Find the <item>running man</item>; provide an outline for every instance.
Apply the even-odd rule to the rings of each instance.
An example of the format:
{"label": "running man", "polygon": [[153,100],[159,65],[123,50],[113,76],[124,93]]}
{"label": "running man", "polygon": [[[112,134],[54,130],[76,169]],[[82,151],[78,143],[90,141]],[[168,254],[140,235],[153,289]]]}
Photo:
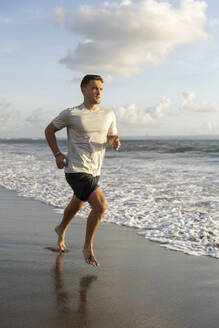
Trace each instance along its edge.
{"label": "running man", "polygon": [[[83,253],[86,263],[96,266],[100,265],[94,256],[93,243],[94,235],[106,209],[107,203],[105,198],[98,185],[101,168],[104,157],[107,139],[109,144],[113,149],[118,150],[120,146],[120,142],[117,132],[115,115],[113,111],[105,108],[99,105],[101,101],[103,80],[101,76],[97,75],[85,75],[81,82],[81,90],[85,101],[81,105],[63,110],[45,129],[45,135],[48,143],[55,157],[57,167],[61,169],[65,167],[65,176],[74,193],[73,197],[64,211],[64,215],[60,224],[54,228],[58,236],[58,245],[61,252],[66,248],[65,243],[65,234],[69,224],[86,201],[91,205],[91,211],[87,219],[87,225]],[[68,153],[66,157],[58,147],[55,134],[58,130],[67,127],[67,135]]]}

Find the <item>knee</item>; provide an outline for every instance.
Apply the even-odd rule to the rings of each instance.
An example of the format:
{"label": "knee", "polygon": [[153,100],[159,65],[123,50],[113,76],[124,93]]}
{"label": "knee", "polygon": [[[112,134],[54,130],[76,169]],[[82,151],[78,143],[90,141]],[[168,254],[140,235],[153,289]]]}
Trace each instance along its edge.
{"label": "knee", "polygon": [[69,205],[65,210],[65,214],[75,215],[83,206],[83,204],[69,204]]}
{"label": "knee", "polygon": [[94,209],[99,215],[103,216],[107,208],[107,203],[105,199],[103,200],[97,204],[96,205]]}
{"label": "knee", "polygon": [[100,209],[101,214],[104,214],[107,208],[107,204],[106,200],[101,204]]}
{"label": "knee", "polygon": [[74,213],[75,212],[76,213],[82,209],[83,205],[84,204],[77,204],[75,205],[74,205],[72,209]]}

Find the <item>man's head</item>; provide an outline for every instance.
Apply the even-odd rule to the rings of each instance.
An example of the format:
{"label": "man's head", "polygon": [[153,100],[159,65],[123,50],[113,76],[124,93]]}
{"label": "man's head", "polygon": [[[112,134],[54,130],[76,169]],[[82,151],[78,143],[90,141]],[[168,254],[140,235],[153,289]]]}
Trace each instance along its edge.
{"label": "man's head", "polygon": [[102,93],[102,89],[103,79],[101,76],[97,75],[87,75],[85,76],[84,76],[81,82],[81,90],[83,94],[84,98],[85,101],[91,104],[99,104],[101,100]]}

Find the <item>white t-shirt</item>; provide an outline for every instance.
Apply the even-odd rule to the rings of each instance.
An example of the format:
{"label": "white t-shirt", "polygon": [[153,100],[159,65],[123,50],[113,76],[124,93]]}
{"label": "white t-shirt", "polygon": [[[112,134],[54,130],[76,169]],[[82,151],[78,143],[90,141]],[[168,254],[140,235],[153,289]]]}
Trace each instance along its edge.
{"label": "white t-shirt", "polygon": [[83,103],[81,105],[63,110],[53,121],[53,123],[58,129],[67,128],[68,144],[68,164],[65,168],[65,173],[76,173],[83,172],[91,174],[94,176],[100,175],[101,168],[105,153],[106,144],[108,136],[117,134],[116,121],[115,115],[113,111],[100,106],[95,110],[90,110],[85,107]]}

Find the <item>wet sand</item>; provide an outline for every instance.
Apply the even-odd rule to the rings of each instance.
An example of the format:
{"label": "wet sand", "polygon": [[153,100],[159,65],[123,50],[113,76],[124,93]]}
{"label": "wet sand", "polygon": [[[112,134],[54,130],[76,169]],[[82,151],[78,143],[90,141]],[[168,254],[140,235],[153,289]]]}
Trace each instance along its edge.
{"label": "wet sand", "polygon": [[187,328],[214,328],[218,327],[219,315],[219,261],[208,257],[193,257],[161,248],[158,244],[147,241],[136,234],[136,230],[120,227],[110,224],[101,224],[95,236],[95,254],[102,266],[95,268],[85,264],[82,254],[82,249],[86,224],[86,219],[75,218],[72,222],[66,236],[68,252],[60,254],[51,250],[56,247],[57,236],[54,231],[54,226],[60,221],[60,215],[54,212],[53,208],[35,200],[19,197],[13,192],[0,188],[0,316],[2,328],[71,328],[77,327],[118,328],[122,327],[139,328]]}

